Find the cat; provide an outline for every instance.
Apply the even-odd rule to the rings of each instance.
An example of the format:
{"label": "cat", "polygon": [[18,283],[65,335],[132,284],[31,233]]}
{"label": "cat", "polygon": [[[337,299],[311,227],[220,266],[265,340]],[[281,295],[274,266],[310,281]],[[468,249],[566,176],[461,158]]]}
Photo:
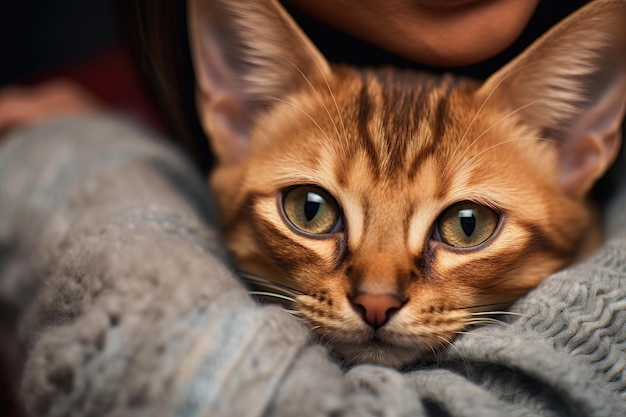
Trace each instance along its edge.
{"label": "cat", "polygon": [[621,140],[620,123],[624,115],[626,84],[626,1],[600,0],[589,3],[546,33],[519,56],[483,82],[448,75],[442,76],[391,68],[356,68],[328,63],[279,3],[273,0],[245,1],[192,0],[189,5],[190,38],[197,83],[197,109],[218,161],[209,181],[218,201],[224,240],[242,277],[289,306],[347,365],[370,363],[398,367],[417,362],[450,344],[458,334],[473,326],[489,322],[488,318],[537,286],[547,276],[589,253],[600,242],[598,221],[588,193],[616,157]]}

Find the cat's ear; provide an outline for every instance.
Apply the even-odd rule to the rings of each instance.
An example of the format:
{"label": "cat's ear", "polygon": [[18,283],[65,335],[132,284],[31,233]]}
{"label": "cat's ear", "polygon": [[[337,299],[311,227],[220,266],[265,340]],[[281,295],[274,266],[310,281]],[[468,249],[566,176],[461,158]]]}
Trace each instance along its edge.
{"label": "cat's ear", "polygon": [[188,7],[189,36],[196,81],[196,105],[204,129],[211,141],[219,162],[225,164],[236,162],[245,156],[250,140],[250,132],[256,115],[274,105],[288,94],[304,86],[312,80],[330,72],[328,64],[321,54],[276,0],[189,0]]}
{"label": "cat's ear", "polygon": [[626,0],[595,0],[560,23],[540,38],[523,53],[487,80],[478,92],[480,100],[486,100],[486,105],[506,106],[510,112],[520,113],[525,122],[537,126],[545,136],[558,141],[562,185],[570,195],[578,197],[584,196],[615,159],[621,143],[620,125],[624,115],[626,91]]}

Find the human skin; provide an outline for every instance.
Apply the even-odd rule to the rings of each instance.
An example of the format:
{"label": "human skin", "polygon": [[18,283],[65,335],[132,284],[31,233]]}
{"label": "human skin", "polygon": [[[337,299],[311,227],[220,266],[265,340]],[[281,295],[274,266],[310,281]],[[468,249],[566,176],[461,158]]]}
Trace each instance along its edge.
{"label": "human skin", "polygon": [[455,67],[473,64],[488,59],[510,46],[521,33],[538,5],[539,0],[339,0],[284,0],[290,4],[326,23],[382,48],[417,62],[438,67]]}
{"label": "human skin", "polygon": [[104,108],[104,104],[79,85],[69,80],[57,79],[34,86],[25,87],[15,86],[10,86],[0,89],[0,135],[13,128],[34,123],[55,117],[80,113],[99,112]]}

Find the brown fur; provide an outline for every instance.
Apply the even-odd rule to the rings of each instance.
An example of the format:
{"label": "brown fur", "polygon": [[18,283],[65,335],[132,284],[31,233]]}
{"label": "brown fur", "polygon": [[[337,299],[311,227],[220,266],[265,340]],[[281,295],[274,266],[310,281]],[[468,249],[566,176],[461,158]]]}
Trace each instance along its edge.
{"label": "brown fur", "polygon": [[[214,139],[220,162],[210,181],[218,199],[227,244],[239,271],[285,287],[285,293],[294,296],[293,308],[349,363],[370,362],[396,366],[419,360],[447,344],[468,327],[487,321],[481,313],[499,310],[536,286],[542,279],[579,257],[594,226],[593,212],[586,196],[593,181],[575,169],[568,172],[561,148],[568,133],[564,122],[578,116],[584,100],[581,86],[595,70],[576,67],[583,80],[567,79],[564,96],[546,103],[540,117],[531,103],[545,98],[510,96],[518,91],[527,92],[538,80],[514,75],[527,65],[538,67],[546,55],[569,50],[559,45],[559,40],[589,29],[579,15],[555,30],[553,37],[541,42],[483,85],[473,81],[390,69],[359,69],[326,65],[311,47],[310,56],[289,58],[297,69],[293,88],[269,87],[272,91],[249,90],[243,113],[255,116],[244,124],[246,149],[229,149],[233,135],[239,135],[240,111],[221,110],[212,77],[200,81],[199,108],[206,115],[205,126]],[[318,237],[298,232],[283,215],[280,202],[284,191],[302,183],[320,186],[337,200],[343,217],[344,229]],[[495,233],[483,243],[470,248],[455,248],[436,239],[434,225],[443,211],[458,201],[470,201],[493,208],[501,217]],[[354,300],[358,294],[390,294],[403,304],[389,313],[389,319],[382,327],[369,326]],[[614,158],[617,127],[612,123],[599,134],[579,135],[585,148],[598,149],[597,165],[581,167],[598,177]],[[607,15],[625,17],[623,2],[601,1],[581,11],[605,22]],[[273,19],[287,19],[274,3],[258,6]],[[600,50],[607,41],[590,38],[590,50]],[[264,64],[255,54],[255,76],[262,77]],[[257,12],[221,5],[232,13]],[[623,93],[617,102],[619,121],[623,110]],[[227,126],[220,124],[223,114],[229,115]],[[303,37],[289,22],[286,27]],[[267,96],[260,105],[258,96]]]}

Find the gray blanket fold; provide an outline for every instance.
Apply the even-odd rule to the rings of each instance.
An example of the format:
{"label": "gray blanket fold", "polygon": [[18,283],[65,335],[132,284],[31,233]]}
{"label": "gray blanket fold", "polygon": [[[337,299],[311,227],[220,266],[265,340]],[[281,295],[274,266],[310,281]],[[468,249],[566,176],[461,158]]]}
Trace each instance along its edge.
{"label": "gray blanket fold", "polygon": [[607,207],[607,242],[590,260],[553,275],[511,309],[515,316],[505,316],[503,324],[473,329],[440,354],[438,363],[401,371],[375,366],[360,366],[344,371],[298,321],[277,307],[256,305],[231,272],[214,226],[215,215],[204,183],[184,157],[150,133],[125,120],[96,117],[59,120],[14,132],[0,141],[0,311],[13,316],[0,320],[3,346],[13,340],[16,354],[10,361],[21,374],[21,401],[31,416],[333,416],[626,416],[626,186]]}

